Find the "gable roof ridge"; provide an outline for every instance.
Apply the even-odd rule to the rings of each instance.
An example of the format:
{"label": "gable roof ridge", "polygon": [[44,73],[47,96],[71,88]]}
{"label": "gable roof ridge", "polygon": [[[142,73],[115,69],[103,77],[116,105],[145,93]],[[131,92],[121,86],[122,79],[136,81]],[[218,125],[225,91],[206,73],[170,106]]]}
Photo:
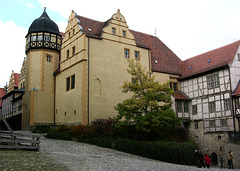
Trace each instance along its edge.
{"label": "gable roof ridge", "polygon": [[238,43],[240,46],[240,40],[236,40],[238,41],[235,41],[229,44],[225,45],[222,46],[208,51],[206,52],[204,52],[189,58],[183,61],[184,62],[197,57],[204,55],[208,53],[210,53],[218,50],[223,49],[227,47],[231,46]]}

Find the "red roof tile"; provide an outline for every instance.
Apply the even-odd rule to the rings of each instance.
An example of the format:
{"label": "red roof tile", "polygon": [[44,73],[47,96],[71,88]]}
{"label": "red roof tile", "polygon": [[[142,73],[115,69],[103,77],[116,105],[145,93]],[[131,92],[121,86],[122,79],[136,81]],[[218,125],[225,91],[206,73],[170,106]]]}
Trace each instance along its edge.
{"label": "red roof tile", "polygon": [[181,91],[175,91],[175,94],[172,96],[176,99],[174,100],[189,100],[190,102],[191,98],[189,98],[186,94]]}
{"label": "red roof tile", "polygon": [[182,76],[178,79],[185,79],[189,77],[195,76],[202,73],[210,71],[214,69],[220,68],[225,66],[229,64],[234,58],[236,54],[240,44],[240,41],[237,41],[230,44],[216,49],[199,55],[192,58],[186,60],[182,62]]}
{"label": "red roof tile", "polygon": [[[150,35],[131,30],[129,31],[134,35],[137,46],[149,49],[151,49],[151,59],[152,71],[159,72],[174,74],[176,74],[180,75],[181,73],[181,61],[164,43],[155,36]],[[78,15],[77,18],[78,19],[83,32],[89,37],[97,38],[101,39],[101,36],[103,28],[108,24],[110,19],[105,22],[101,22],[84,17]]]}

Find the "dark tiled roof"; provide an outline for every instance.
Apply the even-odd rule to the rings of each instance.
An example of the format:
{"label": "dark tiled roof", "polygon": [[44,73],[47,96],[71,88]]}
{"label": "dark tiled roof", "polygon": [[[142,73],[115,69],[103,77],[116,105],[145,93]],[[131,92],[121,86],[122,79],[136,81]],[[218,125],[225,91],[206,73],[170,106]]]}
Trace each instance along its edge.
{"label": "dark tiled roof", "polygon": [[238,83],[238,84],[234,91],[232,95],[238,97],[240,97],[240,79]]}
{"label": "dark tiled roof", "polygon": [[56,23],[50,19],[46,12],[46,10],[44,7],[44,11],[41,16],[33,21],[28,30],[28,34],[27,35],[31,33],[41,32],[45,32],[54,33],[60,35],[59,30],[59,29]]}
{"label": "dark tiled roof", "polygon": [[82,31],[89,37],[97,38],[101,38],[102,29],[106,26],[109,20],[105,22],[101,22],[94,20],[81,16],[78,15],[77,18],[80,22],[81,28],[82,26]]}
{"label": "dark tiled roof", "polygon": [[151,49],[151,63],[152,71],[159,72],[167,73],[171,74],[175,74],[180,75],[181,73],[181,60],[161,41],[158,37],[142,33],[131,30],[130,30],[133,35],[134,35],[136,43],[139,47],[146,47],[150,49]]}
{"label": "dark tiled roof", "polygon": [[223,67],[229,64],[234,58],[236,54],[240,44],[240,41],[237,41],[230,44],[216,49],[199,55],[192,58],[186,60],[182,62],[182,76],[178,79],[186,79],[197,75],[203,73],[219,68]]}
{"label": "dark tiled roof", "polygon": [[191,98],[186,95],[186,94],[181,91],[175,91],[175,94],[172,96],[176,99],[174,100],[189,100],[190,102]]}
{"label": "dark tiled roof", "polygon": [[[151,50],[151,59],[152,71],[180,75],[181,73],[181,61],[164,43],[155,36],[150,35],[142,33],[136,31],[130,30],[130,31],[133,35],[135,38],[136,43],[138,47],[146,48]],[[82,31],[89,37],[97,38],[101,39],[101,36],[103,28],[108,24],[110,19],[105,22],[101,22],[84,17],[78,15],[77,18],[79,21],[80,26],[82,27]]]}

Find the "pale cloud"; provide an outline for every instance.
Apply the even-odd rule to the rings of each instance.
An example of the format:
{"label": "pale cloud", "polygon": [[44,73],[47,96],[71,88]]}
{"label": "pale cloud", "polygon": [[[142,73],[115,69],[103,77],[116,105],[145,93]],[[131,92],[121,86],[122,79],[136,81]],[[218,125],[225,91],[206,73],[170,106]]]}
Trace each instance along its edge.
{"label": "pale cloud", "polygon": [[9,81],[12,70],[17,73],[20,73],[20,71],[25,54],[24,49],[25,51],[25,36],[27,32],[27,30],[23,28],[16,26],[16,25],[13,21],[9,21],[4,23],[0,20],[0,27],[1,37],[0,46],[2,50],[1,51],[1,61],[0,74],[1,72],[0,81],[0,87],[2,87],[8,83]]}
{"label": "pale cloud", "polygon": [[[19,2],[29,7],[33,7],[35,6],[31,3],[30,2],[32,1],[26,0],[18,0]],[[29,1],[29,2],[28,3],[28,1]]]}

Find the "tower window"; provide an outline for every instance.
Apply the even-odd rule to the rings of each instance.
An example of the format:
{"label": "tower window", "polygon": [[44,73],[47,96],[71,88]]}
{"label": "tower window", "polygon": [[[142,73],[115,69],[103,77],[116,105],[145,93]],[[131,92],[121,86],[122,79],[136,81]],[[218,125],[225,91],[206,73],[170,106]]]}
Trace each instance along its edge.
{"label": "tower window", "polygon": [[73,36],[75,33],[75,29],[73,29]]}
{"label": "tower window", "polygon": [[70,35],[71,35],[69,31],[69,37],[70,39]]}
{"label": "tower window", "polygon": [[47,61],[50,62],[51,62],[51,56],[47,55]]}
{"label": "tower window", "polygon": [[50,36],[49,35],[45,35],[44,38],[45,41],[50,41]]}
{"label": "tower window", "polygon": [[36,41],[36,35],[32,35],[34,36],[31,36],[31,41]]}

